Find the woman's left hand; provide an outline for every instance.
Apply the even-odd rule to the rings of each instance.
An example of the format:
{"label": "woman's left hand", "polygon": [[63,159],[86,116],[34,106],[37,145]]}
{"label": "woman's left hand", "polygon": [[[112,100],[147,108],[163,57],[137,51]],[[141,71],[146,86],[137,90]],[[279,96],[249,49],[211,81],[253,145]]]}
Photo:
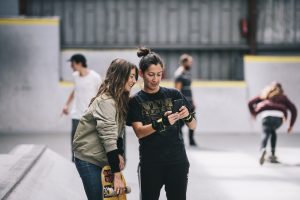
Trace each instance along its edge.
{"label": "woman's left hand", "polygon": [[189,116],[189,110],[184,106],[182,106],[179,110],[179,119],[183,119]]}
{"label": "woman's left hand", "polygon": [[125,192],[125,185],[123,181],[122,182],[122,177],[121,172],[117,172],[115,173],[114,174],[114,190],[118,195],[126,193]]}

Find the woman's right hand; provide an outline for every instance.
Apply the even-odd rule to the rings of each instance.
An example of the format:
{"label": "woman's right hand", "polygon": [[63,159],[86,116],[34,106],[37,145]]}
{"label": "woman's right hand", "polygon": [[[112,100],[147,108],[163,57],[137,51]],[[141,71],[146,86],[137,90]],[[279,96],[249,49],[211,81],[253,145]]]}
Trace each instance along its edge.
{"label": "woman's right hand", "polygon": [[114,190],[118,195],[126,193],[125,192],[125,185],[123,181],[122,182],[121,172],[118,172],[114,173]]}
{"label": "woman's right hand", "polygon": [[164,116],[167,116],[170,124],[171,125],[176,124],[174,123],[180,119],[179,113],[178,112],[174,113],[171,112],[173,111],[168,111],[166,112],[165,112]]}

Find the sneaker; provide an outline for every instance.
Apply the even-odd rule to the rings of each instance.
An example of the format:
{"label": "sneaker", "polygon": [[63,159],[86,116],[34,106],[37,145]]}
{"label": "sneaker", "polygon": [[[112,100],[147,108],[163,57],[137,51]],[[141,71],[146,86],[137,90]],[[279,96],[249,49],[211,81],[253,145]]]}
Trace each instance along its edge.
{"label": "sneaker", "polygon": [[269,155],[269,161],[272,163],[279,163],[279,161],[278,161],[276,156],[271,155],[270,157]]}
{"label": "sneaker", "polygon": [[261,153],[259,160],[260,165],[263,165],[265,160],[266,151],[267,150],[263,149],[262,148]]}
{"label": "sneaker", "polygon": [[190,144],[189,142],[190,146],[197,146],[197,145],[194,140],[190,140]]}

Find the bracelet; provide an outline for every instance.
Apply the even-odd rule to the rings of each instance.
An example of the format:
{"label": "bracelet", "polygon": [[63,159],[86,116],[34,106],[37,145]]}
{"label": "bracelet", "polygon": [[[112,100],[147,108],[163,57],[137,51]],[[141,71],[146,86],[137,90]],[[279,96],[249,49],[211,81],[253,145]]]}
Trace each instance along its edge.
{"label": "bracelet", "polygon": [[162,121],[162,118],[161,118],[157,120],[153,120],[151,121],[152,127],[154,130],[159,131],[163,130],[164,128]]}
{"label": "bracelet", "polygon": [[164,126],[169,126],[170,124],[169,120],[167,116],[163,116],[162,118],[162,122]]}
{"label": "bracelet", "polygon": [[165,126],[169,126],[170,124],[170,123],[167,116],[163,116],[163,117],[157,120],[153,120],[151,121],[152,127],[154,130],[159,131],[159,132],[164,130],[165,128]]}
{"label": "bracelet", "polygon": [[190,114],[182,120],[184,120],[184,122],[189,123],[193,120],[193,115]]}

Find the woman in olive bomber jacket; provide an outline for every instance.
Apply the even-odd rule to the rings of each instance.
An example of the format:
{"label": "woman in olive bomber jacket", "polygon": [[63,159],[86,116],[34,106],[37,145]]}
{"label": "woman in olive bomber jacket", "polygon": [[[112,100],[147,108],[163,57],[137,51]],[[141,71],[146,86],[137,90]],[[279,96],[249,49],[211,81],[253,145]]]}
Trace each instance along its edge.
{"label": "woman in olive bomber jacket", "polygon": [[123,170],[125,163],[123,156],[123,137],[125,130],[125,118],[128,110],[129,94],[131,89],[136,82],[138,75],[138,70],[135,65],[123,59],[118,58],[112,61],[107,71],[105,79],[100,87],[97,95],[91,101],[90,105],[81,119],[76,130],[73,142],[73,148],[75,159],[75,164],[78,172],[82,180],[86,195],[89,200],[98,199],[102,199],[101,169],[106,165],[110,165],[112,172],[114,175],[114,190],[119,194],[125,193],[125,186],[121,179],[120,171]]}

